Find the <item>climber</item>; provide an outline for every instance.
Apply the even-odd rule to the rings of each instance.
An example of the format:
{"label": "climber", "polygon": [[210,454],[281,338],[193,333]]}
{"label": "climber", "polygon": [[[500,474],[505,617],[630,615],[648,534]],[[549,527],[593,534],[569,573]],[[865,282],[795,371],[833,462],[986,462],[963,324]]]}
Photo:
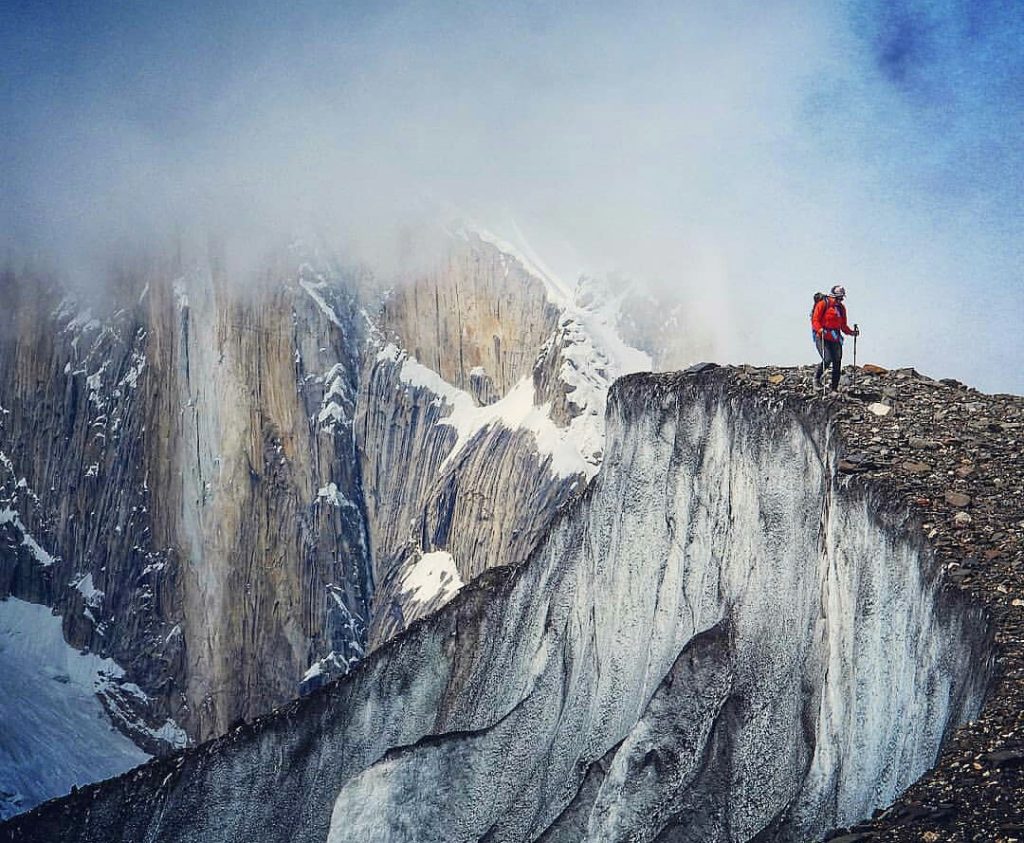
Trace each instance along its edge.
{"label": "climber", "polygon": [[843,334],[859,337],[859,330],[856,326],[852,329],[848,326],[845,306],[843,302],[846,294],[845,288],[838,284],[832,287],[829,295],[815,294],[816,301],[811,313],[811,321],[814,340],[821,359],[815,374],[815,385],[821,385],[825,367],[831,365],[831,391],[837,391],[841,369]]}

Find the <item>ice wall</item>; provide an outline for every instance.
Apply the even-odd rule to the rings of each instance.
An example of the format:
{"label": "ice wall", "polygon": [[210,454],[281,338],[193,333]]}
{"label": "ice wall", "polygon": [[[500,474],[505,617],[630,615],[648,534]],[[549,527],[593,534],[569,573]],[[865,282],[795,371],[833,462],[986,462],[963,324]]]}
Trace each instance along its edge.
{"label": "ice wall", "polygon": [[535,840],[807,840],[885,804],[933,763],[945,732],[978,709],[992,668],[981,612],[939,586],[932,555],[888,490],[834,474],[837,449],[823,410],[740,392],[726,371],[699,375],[633,376],[619,381],[610,397],[606,462],[591,489],[560,516],[550,534],[524,566],[486,573],[445,607],[369,657],[353,675],[229,736],[49,805],[6,826],[13,839],[118,840],[210,841]]}

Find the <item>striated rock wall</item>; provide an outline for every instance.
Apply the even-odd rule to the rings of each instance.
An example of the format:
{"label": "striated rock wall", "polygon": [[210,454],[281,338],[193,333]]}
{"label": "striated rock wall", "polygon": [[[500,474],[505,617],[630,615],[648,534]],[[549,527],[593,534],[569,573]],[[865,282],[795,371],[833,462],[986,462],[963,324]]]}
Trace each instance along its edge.
{"label": "striated rock wall", "polygon": [[[309,666],[326,657],[324,671],[344,669],[362,653],[372,585],[353,429],[359,344],[352,301],[335,310],[325,298],[324,279],[307,267],[285,285],[275,269],[264,288],[251,294],[213,263],[181,272],[165,264],[136,277],[129,307],[92,316],[9,276],[3,282],[18,303],[10,312],[0,363],[0,405],[5,408],[0,449],[8,459],[4,507],[11,512],[0,547],[0,590],[56,608],[70,642],[113,657],[148,697],[145,715],[151,726],[168,716],[199,740],[294,697]],[[25,535],[58,560],[44,565],[28,552]],[[89,593],[74,585],[89,576]]]}
{"label": "striated rock wall", "polygon": [[541,546],[522,567],[488,572],[441,610],[365,660],[352,675],[232,735],[41,808],[3,827],[11,840],[43,839],[59,830],[66,840],[365,840],[808,840],[890,801],[933,763],[945,734],[978,710],[993,668],[984,616],[957,592],[943,589],[933,552],[891,488],[836,473],[845,444],[834,435],[826,404],[809,405],[740,387],[728,371],[691,376],[634,376],[618,382],[609,409],[609,443],[602,472],[583,498],[564,511]]}
{"label": "striated rock wall", "polygon": [[442,549],[451,554],[461,580],[469,581],[490,567],[519,564],[532,551],[562,505],[583,489],[585,465],[580,462],[558,472],[553,454],[539,452],[535,432],[502,424],[501,417],[472,419],[471,397],[442,383],[414,361],[383,352],[370,366],[360,407],[357,436],[367,489],[367,510],[371,533],[377,586],[369,643],[376,648],[411,622],[438,607],[435,601],[411,594],[402,583],[421,553]]}
{"label": "striated rock wall", "polygon": [[[413,598],[403,584],[421,554],[441,549],[451,554],[461,579],[468,581],[490,567],[520,563],[531,552],[561,506],[584,489],[584,479],[593,474],[602,457],[604,396],[614,376],[613,368],[565,302],[554,303],[548,283],[533,273],[516,257],[471,232],[451,239],[449,252],[437,269],[393,290],[376,317],[382,351],[366,360],[358,410],[358,445],[367,483],[367,510],[377,584],[369,644],[375,647],[438,605],[436,599]],[[473,412],[479,406],[494,407],[494,414]]]}
{"label": "striated rock wall", "polygon": [[[148,334],[141,308],[117,311],[101,322],[89,309],[69,308],[44,280],[3,278],[5,298],[15,305],[1,315],[7,322],[0,334],[0,407],[0,508],[7,516],[0,518],[0,592],[53,607],[62,616],[64,636],[78,647],[113,656],[132,668],[132,678],[164,701],[125,694],[110,698],[116,723],[131,730],[151,751],[161,749],[160,722],[178,714],[184,701],[170,677],[183,670],[181,640],[170,634],[174,621],[164,615],[177,587],[173,575],[159,582],[151,575],[165,563],[164,547],[153,540],[153,491],[147,469],[147,445],[158,433],[150,424],[145,355]],[[168,736],[176,743],[180,740],[171,723]]]}
{"label": "striated rock wall", "polygon": [[478,395],[481,403],[489,403],[503,396],[524,377],[531,376],[538,351],[555,329],[559,315],[557,307],[549,301],[543,284],[512,257],[474,235],[452,239],[449,250],[436,269],[406,283],[398,284],[384,303],[379,318],[379,327],[387,341],[394,341],[453,386]]}

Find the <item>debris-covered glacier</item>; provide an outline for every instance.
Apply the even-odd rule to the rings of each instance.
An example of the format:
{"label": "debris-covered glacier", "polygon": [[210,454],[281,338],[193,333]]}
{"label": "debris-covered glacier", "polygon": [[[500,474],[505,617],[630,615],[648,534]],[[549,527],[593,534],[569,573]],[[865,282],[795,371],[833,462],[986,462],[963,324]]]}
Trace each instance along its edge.
{"label": "debris-covered glacier", "polygon": [[566,509],[525,565],[486,572],[441,609],[365,659],[351,675],[229,735],[40,808],[5,827],[13,839],[43,839],[59,830],[64,840],[266,841],[479,840],[808,840],[888,802],[933,763],[945,732],[978,710],[992,669],[984,617],[957,593],[942,590],[931,550],[885,488],[835,474],[838,445],[822,411],[739,391],[727,376],[713,371],[699,376],[631,376],[618,382],[609,400],[607,449],[601,471],[586,493]]}

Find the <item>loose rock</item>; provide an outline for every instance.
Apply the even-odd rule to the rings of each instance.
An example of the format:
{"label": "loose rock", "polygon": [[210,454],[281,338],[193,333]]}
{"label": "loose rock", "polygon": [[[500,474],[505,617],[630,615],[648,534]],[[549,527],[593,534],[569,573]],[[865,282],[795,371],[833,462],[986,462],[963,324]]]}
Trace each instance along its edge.
{"label": "loose rock", "polygon": [[926,463],[920,462],[909,461],[903,463],[901,467],[907,472],[913,474],[929,474],[932,470],[932,466]]}
{"label": "loose rock", "polygon": [[961,508],[970,506],[972,501],[970,496],[954,491],[946,491],[944,498],[946,503],[951,506]]}

